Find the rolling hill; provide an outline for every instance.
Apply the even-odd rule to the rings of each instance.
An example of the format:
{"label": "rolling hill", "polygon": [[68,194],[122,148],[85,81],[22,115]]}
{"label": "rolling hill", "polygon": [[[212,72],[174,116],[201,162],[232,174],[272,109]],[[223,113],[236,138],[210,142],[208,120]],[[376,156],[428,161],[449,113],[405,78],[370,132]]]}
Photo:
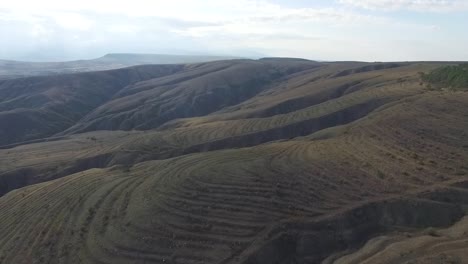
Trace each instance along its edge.
{"label": "rolling hill", "polygon": [[465,216],[468,203],[468,111],[468,94],[464,89],[450,90],[428,89],[420,73],[430,73],[451,63],[408,63],[318,62],[299,59],[270,58],[258,60],[232,60],[183,65],[148,65],[108,71],[15,79],[0,82],[0,128],[1,135],[0,154],[0,263],[283,263],[463,263],[467,261],[468,222]]}
{"label": "rolling hill", "polygon": [[0,144],[4,144],[50,136],[67,128],[111,97],[115,93],[130,84],[140,81],[170,74],[181,69],[181,65],[157,65],[155,66],[142,66],[111,71],[97,72],[39,77],[32,77],[0,81],[0,123],[9,125],[0,126]]}

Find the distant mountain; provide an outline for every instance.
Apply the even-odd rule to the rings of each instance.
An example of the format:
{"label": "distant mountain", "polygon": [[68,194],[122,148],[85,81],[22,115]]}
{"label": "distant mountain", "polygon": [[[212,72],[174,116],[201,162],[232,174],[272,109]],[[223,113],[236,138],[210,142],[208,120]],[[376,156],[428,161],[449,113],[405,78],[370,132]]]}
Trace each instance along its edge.
{"label": "distant mountain", "polygon": [[239,57],[227,56],[184,55],[150,54],[112,53],[96,59],[59,62],[33,62],[6,60],[0,60],[0,79],[8,79],[31,76],[51,75],[65,73],[71,73],[97,71],[115,69],[146,64],[182,64],[206,62],[221,60],[239,59]]}
{"label": "distant mountain", "polygon": [[196,63],[213,61],[222,60],[239,59],[242,57],[228,56],[216,56],[194,55],[178,55],[156,54],[145,54],[123,53],[111,53],[99,58],[92,60],[96,62],[106,63],[110,62],[117,63],[138,65],[141,64],[179,64]]}

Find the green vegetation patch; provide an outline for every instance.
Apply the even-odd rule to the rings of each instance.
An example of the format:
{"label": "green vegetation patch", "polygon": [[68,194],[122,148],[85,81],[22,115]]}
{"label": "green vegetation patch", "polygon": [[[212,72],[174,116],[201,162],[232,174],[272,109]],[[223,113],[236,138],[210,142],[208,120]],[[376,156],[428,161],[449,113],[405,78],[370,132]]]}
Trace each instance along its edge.
{"label": "green vegetation patch", "polygon": [[454,90],[468,90],[468,63],[458,65],[442,67],[434,70],[428,74],[422,74],[422,80],[428,83],[428,88],[438,88],[436,89],[444,88],[448,88]]}

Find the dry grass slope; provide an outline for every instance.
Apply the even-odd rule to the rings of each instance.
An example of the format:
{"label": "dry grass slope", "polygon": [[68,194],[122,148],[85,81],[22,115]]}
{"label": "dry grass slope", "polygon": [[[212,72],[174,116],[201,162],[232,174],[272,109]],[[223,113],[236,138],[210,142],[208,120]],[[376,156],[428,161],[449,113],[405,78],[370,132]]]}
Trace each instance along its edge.
{"label": "dry grass slope", "polygon": [[[0,199],[0,263],[321,263],[441,263],[466,261],[467,238],[465,211],[468,204],[468,116],[466,109],[468,92],[427,91],[419,84],[418,72],[432,70],[436,64],[403,64],[371,67],[357,63],[333,63],[294,70],[231,105],[224,105],[203,115],[169,121],[154,131],[104,131],[65,136],[54,141],[27,144],[0,150],[0,174],[4,195]],[[148,81],[121,91],[126,95],[158,90],[154,83],[171,76]]]}

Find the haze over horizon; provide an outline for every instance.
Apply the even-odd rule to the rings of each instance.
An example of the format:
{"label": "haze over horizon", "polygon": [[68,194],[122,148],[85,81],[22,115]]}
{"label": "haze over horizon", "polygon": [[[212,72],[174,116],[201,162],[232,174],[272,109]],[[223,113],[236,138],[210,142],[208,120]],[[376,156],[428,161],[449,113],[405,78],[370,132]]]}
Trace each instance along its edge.
{"label": "haze over horizon", "polygon": [[131,1],[94,1],[86,0],[75,2],[52,0],[36,1],[18,0],[0,3],[0,33],[5,37],[0,40],[0,59],[39,61],[52,61],[96,58],[108,53],[144,53],[202,55],[225,55],[251,57],[275,56],[284,57],[297,57],[319,60],[399,61],[468,60],[468,36],[463,33],[468,22],[468,0],[363,0],[307,1],[265,0],[259,1],[249,0],[227,1],[223,0],[187,1],[182,0],[164,1],[137,0]]}

